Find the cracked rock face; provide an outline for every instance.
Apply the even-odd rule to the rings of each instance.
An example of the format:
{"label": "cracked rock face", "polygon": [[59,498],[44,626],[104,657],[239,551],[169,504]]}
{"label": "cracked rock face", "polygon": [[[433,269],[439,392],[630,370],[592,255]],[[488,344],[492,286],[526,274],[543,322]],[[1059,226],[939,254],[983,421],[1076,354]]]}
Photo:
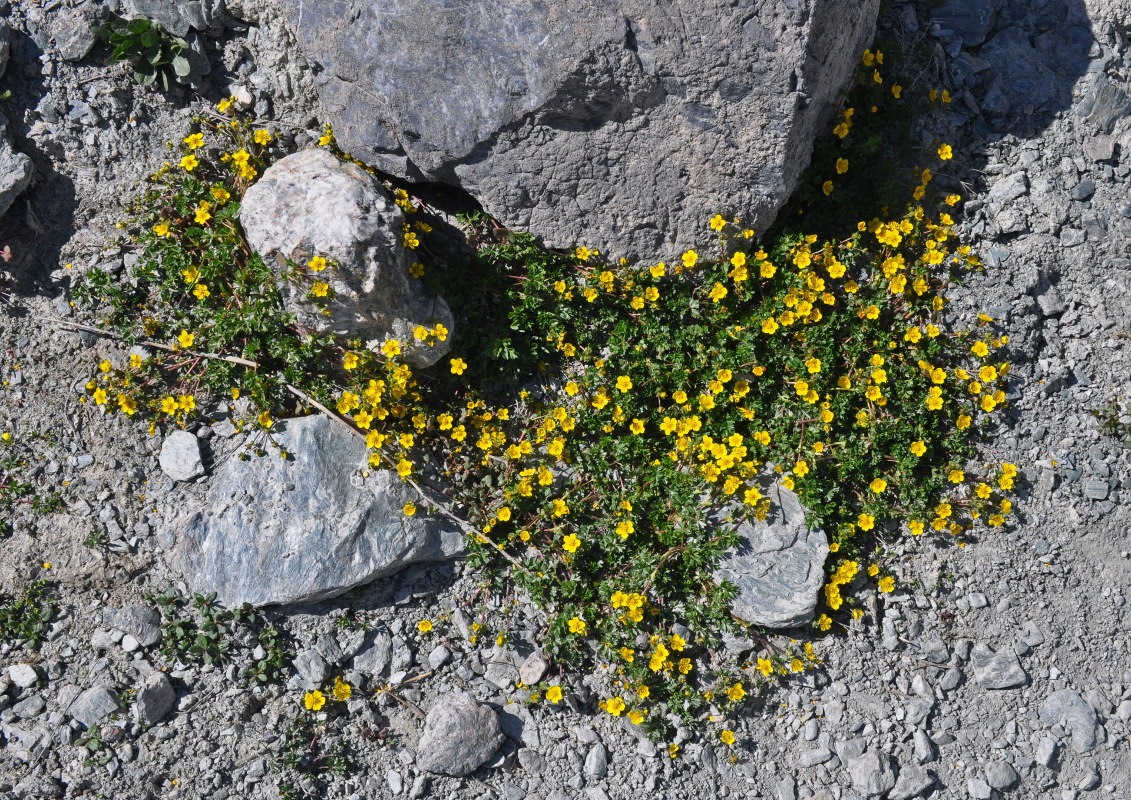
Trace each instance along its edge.
{"label": "cracked rock face", "polygon": [[359,473],[369,455],[364,442],[341,429],[324,415],[288,420],[272,438],[288,454],[284,460],[275,450],[243,460],[233,454],[218,471],[204,507],[191,510],[174,523],[167,539],[173,561],[195,593],[216,592],[218,601],[230,607],[246,602],[255,606],[313,601],[336,597],[351,588],[395,572],[414,562],[447,560],[463,552],[462,533],[437,517],[406,517],[401,509],[409,500],[419,500],[414,491],[387,470],[371,470],[365,479]]}
{"label": "cracked rock face", "polygon": [[585,243],[611,255],[643,255],[692,246],[712,213],[736,214],[761,233],[787,198],[808,161],[815,132],[848,79],[874,28],[879,0],[749,0],[733,3],[614,1],[508,0],[504,2],[285,0],[302,49],[316,72],[321,99],[343,149],[381,169],[411,180],[438,181],[463,187],[508,226],[531,230],[553,248]]}
{"label": "cracked rock face", "polygon": [[770,496],[777,511],[765,523],[745,521],[739,525],[740,545],[725,555],[716,576],[716,580],[729,580],[740,591],[731,607],[733,614],[749,623],[774,628],[787,628],[803,624],[812,619],[824,577],[824,563],[829,551],[827,535],[820,529],[810,530],[805,523],[804,509],[795,493],[776,485]]}
{"label": "cracked rock face", "polygon": [[505,738],[500,726],[498,714],[488,706],[478,703],[470,695],[460,692],[439,698],[427,717],[424,731],[417,746],[417,765],[425,771],[453,776],[468,775],[484,763],[498,750]]}

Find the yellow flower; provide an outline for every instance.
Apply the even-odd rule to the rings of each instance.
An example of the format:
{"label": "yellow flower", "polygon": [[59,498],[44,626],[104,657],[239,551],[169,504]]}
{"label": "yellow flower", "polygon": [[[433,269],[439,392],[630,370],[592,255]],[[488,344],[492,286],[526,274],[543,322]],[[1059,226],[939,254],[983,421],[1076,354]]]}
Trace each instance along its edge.
{"label": "yellow flower", "polygon": [[587,261],[593,253],[586,247],[578,247],[575,251],[575,257],[582,261]]}
{"label": "yellow flower", "polygon": [[159,223],[154,225],[152,229],[155,234],[160,237],[168,237],[170,232],[169,226],[165,223]]}
{"label": "yellow flower", "polygon": [[624,702],[620,697],[615,697],[605,702],[605,710],[614,717],[619,717],[626,707]]}
{"label": "yellow flower", "polygon": [[194,150],[202,146],[203,142],[203,136],[200,132],[189,135],[182,140],[189,148]]}
{"label": "yellow flower", "polygon": [[944,143],[939,147],[938,152],[940,159],[945,160],[949,160],[952,158],[953,152],[950,145]]}
{"label": "yellow flower", "polygon": [[427,619],[419,621],[416,627],[419,632],[424,633],[429,633],[433,629],[433,625],[431,621]]}
{"label": "yellow flower", "polygon": [[264,145],[270,142],[273,136],[267,130],[261,129],[256,131],[253,138],[256,144]]}
{"label": "yellow flower", "polygon": [[316,297],[325,297],[328,295],[329,287],[325,282],[317,281],[311,285],[311,293]]}
{"label": "yellow flower", "polygon": [[820,630],[827,631],[831,627],[832,621],[826,614],[823,613],[817,618],[816,623]]}
{"label": "yellow flower", "polygon": [[571,633],[584,636],[587,632],[587,625],[586,621],[576,616],[567,621],[568,628]]}
{"label": "yellow flower", "polygon": [[773,664],[769,659],[759,658],[757,661],[756,668],[762,673],[764,677],[770,677],[773,672]]}
{"label": "yellow flower", "polygon": [[871,515],[862,512],[858,517],[857,524],[862,530],[866,531],[873,530],[875,518]]}
{"label": "yellow flower", "polygon": [[273,423],[268,411],[264,411],[257,417],[257,422],[264,428],[268,428],[272,427]]}
{"label": "yellow flower", "polygon": [[195,155],[190,154],[183,157],[180,162],[181,167],[190,172],[199,166],[199,162]]}
{"label": "yellow flower", "polygon": [[577,536],[571,533],[564,537],[563,542],[563,549],[572,554],[580,547],[581,541]]}
{"label": "yellow flower", "polygon": [[720,734],[720,740],[725,744],[729,746],[734,744],[735,738],[734,732],[730,730],[723,730]]}
{"label": "yellow flower", "polygon": [[838,158],[836,164],[836,170],[838,174],[843,174],[847,171],[849,164],[848,160],[843,158]]}
{"label": "yellow flower", "polygon": [[405,515],[411,517],[416,513],[416,508],[413,502],[409,502],[404,505],[402,510]]}
{"label": "yellow flower", "polygon": [[870,482],[869,487],[874,493],[879,494],[884,492],[887,487],[887,482],[883,478],[877,477]]}
{"label": "yellow flower", "polygon": [[318,711],[324,706],[326,699],[322,692],[316,690],[311,692],[307,692],[304,696],[304,704],[307,710]]}
{"label": "yellow flower", "polygon": [[219,202],[222,203],[230,199],[230,192],[224,187],[220,185],[215,185],[210,190],[211,195]]}
{"label": "yellow flower", "polygon": [[203,283],[198,283],[195,287],[193,291],[194,296],[199,300],[203,300],[210,296],[210,291],[207,285]]}
{"label": "yellow flower", "polygon": [[833,192],[834,186],[833,182],[830,180],[826,180],[822,185],[822,192],[827,196]]}
{"label": "yellow flower", "polygon": [[207,201],[200,201],[200,202],[196,210],[194,219],[196,223],[202,225],[208,222],[212,215],[209,213],[210,205]]}
{"label": "yellow flower", "polygon": [[462,375],[467,366],[466,362],[460,358],[456,358],[450,360],[450,370],[452,374],[458,375]]}
{"label": "yellow flower", "polygon": [[745,692],[741,681],[731,686],[727,691],[727,696],[729,700],[737,702],[743,699],[745,695]]}
{"label": "yellow flower", "polygon": [[339,676],[335,680],[335,684],[332,692],[335,699],[340,702],[344,702],[350,698],[352,694],[352,688],[349,683],[344,682]]}
{"label": "yellow flower", "polygon": [[918,457],[922,457],[926,451],[925,443],[920,440],[912,443],[910,450],[912,454]]}
{"label": "yellow flower", "polygon": [[698,259],[698,254],[693,250],[689,250],[683,254],[682,259],[683,266],[688,269],[690,269],[694,267]]}
{"label": "yellow flower", "polygon": [[895,99],[900,99],[902,88],[900,84],[896,84],[892,86],[892,94]]}
{"label": "yellow flower", "polygon": [[93,393],[93,398],[98,405],[102,405],[106,404],[107,400],[107,394],[101,387],[96,389]]}
{"label": "yellow flower", "polygon": [[974,344],[971,348],[972,353],[980,358],[985,358],[988,354],[988,348],[985,342],[979,341]]}
{"label": "yellow flower", "polygon": [[616,379],[616,389],[624,394],[633,388],[633,384],[631,380],[628,376],[622,375]]}
{"label": "yellow flower", "polygon": [[188,349],[194,344],[195,334],[190,333],[186,330],[183,330],[177,338],[178,343],[182,349]]}
{"label": "yellow flower", "polygon": [[877,586],[882,593],[891,593],[894,589],[895,582],[893,577],[889,576],[880,579]]}
{"label": "yellow flower", "polygon": [[178,410],[178,404],[176,398],[170,396],[166,396],[161,401],[160,406],[162,412],[171,415],[175,414]]}
{"label": "yellow flower", "polygon": [[639,725],[645,718],[645,714],[635,709],[628,712],[627,717],[633,725]]}
{"label": "yellow flower", "polygon": [[545,693],[545,699],[551,703],[556,704],[560,702],[563,696],[563,692],[560,686],[550,686]]}
{"label": "yellow flower", "polygon": [[949,481],[956,484],[962,482],[965,478],[964,471],[957,469],[953,469],[949,472],[948,477]]}
{"label": "yellow flower", "polygon": [[318,272],[323,270],[327,267],[327,262],[325,258],[321,256],[313,256],[308,263],[308,267],[311,271]]}
{"label": "yellow flower", "polygon": [[118,395],[117,401],[121,411],[131,416],[136,412],[136,403],[129,395]]}

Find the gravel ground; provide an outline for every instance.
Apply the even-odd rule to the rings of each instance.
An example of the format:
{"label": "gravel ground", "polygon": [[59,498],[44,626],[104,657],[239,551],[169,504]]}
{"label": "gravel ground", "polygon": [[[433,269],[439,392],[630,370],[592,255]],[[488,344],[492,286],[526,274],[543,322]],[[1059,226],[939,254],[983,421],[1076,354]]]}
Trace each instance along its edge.
{"label": "gravel ground", "polygon": [[[15,34],[5,85],[16,148],[35,161],[36,180],[2,220],[0,243],[12,249],[0,312],[0,427],[27,449],[25,475],[42,490],[61,493],[63,510],[45,515],[18,507],[0,547],[0,593],[45,576],[57,584],[59,612],[38,654],[0,646],[0,797],[273,798],[291,780],[299,796],[502,798],[752,797],[797,798],[1131,797],[1131,623],[1126,608],[1131,576],[1131,467],[1126,446],[1104,431],[1092,413],[1117,397],[1131,398],[1131,108],[1127,2],[908,2],[884,10],[881,27],[935,49],[929,80],[951,88],[953,103],[919,120],[917,136],[953,143],[956,158],[937,180],[968,197],[960,231],[987,268],[950,293],[957,325],[984,311],[1009,338],[1013,370],[1009,414],[981,447],[985,461],[1014,461],[1021,469],[1013,526],[962,543],[930,539],[889,543],[900,591],[865,598],[865,617],[814,642],[822,664],[752,698],[740,717],[724,721],[738,736],[731,749],[680,734],[678,758],[638,736],[629,723],[594,711],[582,686],[558,706],[527,706],[516,683],[538,624],[520,610],[505,648],[470,644],[477,578],[460,564],[417,568],[324,604],[265,611],[300,658],[284,684],[247,687],[238,674],[259,657],[255,642],[241,634],[231,664],[214,668],[167,659],[147,615],[117,611],[179,586],[164,561],[159,532],[190,498],[157,467],[159,443],[140,421],[101,414],[78,399],[100,360],[124,355],[107,341],[62,330],[51,320],[76,317],[68,299],[72,275],[90,265],[122,262],[119,249],[103,249],[143,175],[157,167],[198,109],[244,86],[258,114],[301,147],[317,129],[313,79],[270,3],[254,14],[229,2],[249,23],[201,40],[212,69],[195,94],[176,90],[168,98],[136,87],[121,68],[102,68],[98,51],[74,63],[58,56],[70,10],[58,2],[0,3]],[[425,713],[456,689],[502,709],[503,749],[467,778],[420,772],[416,756]],[[305,686],[322,675],[341,675],[357,688],[348,703],[335,705],[313,750],[305,739],[293,752],[308,759],[306,772],[280,767]],[[352,764],[339,778],[311,759],[338,747]],[[949,31],[965,24],[985,43],[962,48]],[[147,702],[173,705],[157,722],[146,718]],[[101,713],[96,743],[79,719]],[[172,698],[162,694],[160,674],[171,678]],[[424,675],[390,693],[372,691]]]}

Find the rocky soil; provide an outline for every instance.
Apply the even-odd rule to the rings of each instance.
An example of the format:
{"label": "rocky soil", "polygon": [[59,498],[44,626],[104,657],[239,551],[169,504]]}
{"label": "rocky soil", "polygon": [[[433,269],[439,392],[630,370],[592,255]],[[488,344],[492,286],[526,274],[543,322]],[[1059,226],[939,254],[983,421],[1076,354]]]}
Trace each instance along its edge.
{"label": "rocky soil", "polygon": [[[10,62],[0,84],[14,150],[32,159],[35,177],[0,221],[0,247],[12,248],[0,299],[0,424],[25,450],[24,478],[63,497],[61,510],[45,515],[19,505],[10,515],[11,534],[0,540],[0,594],[45,577],[54,584],[59,610],[39,651],[0,646],[0,797],[273,798],[289,783],[295,796],[503,798],[751,797],[798,798],[1131,797],[1131,538],[1131,468],[1127,446],[1105,431],[1092,412],[1131,393],[1131,8],[1114,0],[956,0],[894,3],[882,12],[881,29],[926,47],[933,55],[920,84],[949,87],[954,102],[918,121],[917,136],[952,143],[957,155],[938,180],[967,196],[960,228],[986,269],[949,293],[956,320],[988,314],[1008,337],[1013,369],[1009,415],[984,443],[983,458],[1021,467],[1013,526],[961,543],[932,539],[892,542],[899,590],[865,598],[866,616],[813,642],[822,664],[761,693],[724,725],[737,733],[733,749],[680,730],[676,758],[624,721],[596,711],[582,680],[560,705],[527,705],[519,682],[533,683],[547,670],[532,644],[538,622],[520,608],[504,647],[474,627],[482,606],[476,574],[464,564],[418,565],[331,600],[264,610],[296,657],[281,681],[249,686],[241,673],[265,657],[265,645],[241,627],[230,662],[213,667],[167,657],[156,596],[189,590],[162,543],[171,522],[204,497],[233,433],[218,421],[195,431],[207,454],[191,484],[173,480],[158,462],[162,443],[142,421],[106,415],[79,400],[99,361],[125,357],[107,340],[66,330],[57,320],[78,318],[69,298],[73,276],[90,265],[120,266],[128,253],[104,248],[143,176],[161,165],[195,113],[232,93],[299,148],[319,136],[314,79],[274,4],[227,4],[236,20],[192,40],[212,71],[168,96],[136,87],[123,67],[106,68],[82,25],[85,7],[58,0],[0,0],[0,19],[12,28]],[[315,742],[286,732],[301,714],[303,691],[339,676],[355,687],[351,699],[322,708],[328,725]],[[336,750],[347,756],[345,775],[328,768]]]}

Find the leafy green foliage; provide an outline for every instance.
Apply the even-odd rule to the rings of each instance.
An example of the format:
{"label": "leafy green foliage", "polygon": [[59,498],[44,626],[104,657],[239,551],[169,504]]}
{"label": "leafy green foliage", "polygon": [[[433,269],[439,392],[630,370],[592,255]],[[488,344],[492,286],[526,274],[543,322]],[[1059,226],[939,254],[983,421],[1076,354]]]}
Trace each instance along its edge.
{"label": "leafy green foliage", "polygon": [[98,35],[108,43],[112,50],[105,63],[108,67],[125,60],[130,61],[134,69],[134,77],[138,84],[146,86],[159,82],[164,92],[169,90],[171,80],[186,79],[192,70],[188,57],[189,45],[184,39],[174,36],[157,23],[142,17],[131,19],[114,19],[98,28]]}
{"label": "leafy green foliage", "polygon": [[49,585],[46,580],[39,580],[25,587],[18,595],[13,597],[0,594],[0,641],[8,643],[21,643],[30,649],[35,649],[46,636],[48,624],[55,615],[55,604],[47,592]]}
{"label": "leafy green foliage", "polygon": [[164,619],[162,652],[165,658],[219,666],[231,660],[235,648],[261,646],[265,654],[244,675],[251,681],[263,682],[280,680],[290,661],[290,656],[282,643],[280,633],[263,615],[246,604],[234,609],[227,609],[215,603],[215,594],[194,596],[190,602],[171,591],[154,599]]}

